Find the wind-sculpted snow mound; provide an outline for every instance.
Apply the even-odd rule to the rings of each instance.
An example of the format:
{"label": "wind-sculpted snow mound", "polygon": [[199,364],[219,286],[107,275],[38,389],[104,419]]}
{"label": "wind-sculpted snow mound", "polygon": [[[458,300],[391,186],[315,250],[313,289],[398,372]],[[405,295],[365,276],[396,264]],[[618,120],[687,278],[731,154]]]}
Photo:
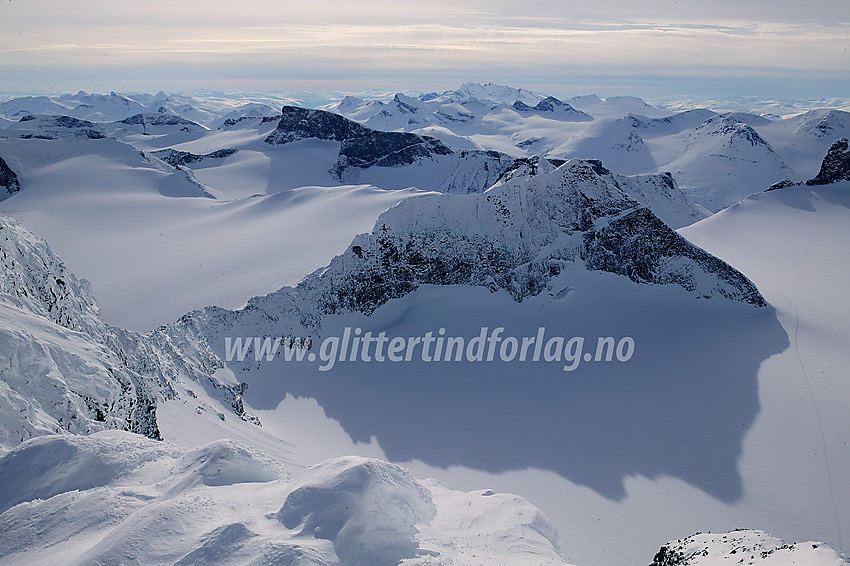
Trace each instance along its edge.
{"label": "wind-sculpted snow mound", "polygon": [[88,436],[51,436],[30,440],[0,457],[0,563],[98,564],[143,563],[190,565],[224,564],[357,565],[480,565],[500,563],[566,566],[557,547],[557,534],[540,511],[520,497],[483,490],[463,494],[430,480],[419,482],[404,469],[383,461],[353,457],[332,459],[308,469],[293,483],[285,467],[275,458],[243,443],[223,440],[188,450],[126,433],[112,431]]}
{"label": "wind-sculpted snow mound", "polygon": [[352,566],[393,566],[403,559],[415,557],[418,546],[415,525],[429,522],[436,512],[428,490],[414,480],[406,470],[394,465],[371,459],[349,457],[330,460],[306,471],[287,498],[276,517],[289,529],[300,527],[302,533],[333,541],[335,550],[341,561]]}
{"label": "wind-sculpted snow mound", "polygon": [[113,483],[123,475],[130,473],[151,461],[179,453],[176,448],[166,444],[149,442],[141,436],[123,435],[110,437],[67,435],[51,435],[33,439],[21,445],[0,457],[0,476],[3,480],[3,486],[0,490],[0,514],[22,502],[37,500],[46,500],[58,494],[74,491],[85,491]]}
{"label": "wind-sculpted snow mound", "polygon": [[179,459],[174,472],[182,477],[173,490],[184,490],[189,486],[201,483],[208,486],[225,486],[240,483],[266,482],[289,478],[289,474],[278,462],[255,449],[230,440],[220,440],[188,452]]}

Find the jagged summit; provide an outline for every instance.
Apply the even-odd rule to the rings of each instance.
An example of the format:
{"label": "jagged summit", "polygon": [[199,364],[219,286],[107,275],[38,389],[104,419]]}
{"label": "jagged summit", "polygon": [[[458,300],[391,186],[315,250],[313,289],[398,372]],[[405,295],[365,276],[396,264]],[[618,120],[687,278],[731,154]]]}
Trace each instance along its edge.
{"label": "jagged summit", "polygon": [[594,117],[584,112],[577,110],[570,105],[554,97],[550,96],[538,102],[535,106],[530,106],[519,100],[518,100],[511,106],[516,110],[522,112],[558,113],[562,119],[568,119],[572,121],[592,121]]}

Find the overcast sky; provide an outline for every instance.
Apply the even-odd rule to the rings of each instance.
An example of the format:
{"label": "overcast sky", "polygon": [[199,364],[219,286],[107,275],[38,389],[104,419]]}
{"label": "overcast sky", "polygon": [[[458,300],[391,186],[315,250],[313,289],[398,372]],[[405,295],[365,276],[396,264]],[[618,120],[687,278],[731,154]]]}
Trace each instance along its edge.
{"label": "overcast sky", "polygon": [[705,95],[736,96],[850,97],[850,0],[715,0],[711,1],[533,0],[524,2],[496,0],[424,0],[417,2],[370,0],[356,2],[245,0],[148,0],[133,3],[119,0],[0,0],[0,91],[139,91],[209,89],[234,90],[291,90],[317,88],[345,90],[394,89],[440,90],[466,81],[495,82],[562,93]]}

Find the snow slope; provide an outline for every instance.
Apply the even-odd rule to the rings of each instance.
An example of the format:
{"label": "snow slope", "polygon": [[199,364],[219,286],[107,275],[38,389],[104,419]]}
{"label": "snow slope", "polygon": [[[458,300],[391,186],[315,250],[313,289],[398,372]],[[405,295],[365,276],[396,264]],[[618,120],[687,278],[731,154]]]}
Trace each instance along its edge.
{"label": "snow slope", "polygon": [[[265,293],[294,282],[323,264],[345,246],[353,235],[369,228],[380,212],[419,191],[387,191],[371,186],[306,187],[283,191],[272,188],[267,196],[252,188],[252,194],[226,199],[231,188],[240,185],[240,174],[245,166],[256,166],[256,155],[246,151],[221,160],[224,166],[213,175],[187,176],[187,172],[148,160],[128,145],[112,140],[94,140],[90,143],[61,140],[0,140],[0,151],[25,188],[0,204],[5,213],[17,216],[27,227],[45,236],[75,272],[93,282],[93,288],[107,321],[142,331],[172,321],[189,310],[213,304],[237,308],[253,295]],[[208,198],[211,191],[224,196],[218,199]],[[263,189],[271,182],[267,175],[262,179]],[[206,182],[216,182],[220,191]],[[321,221],[323,230],[313,229]]]}

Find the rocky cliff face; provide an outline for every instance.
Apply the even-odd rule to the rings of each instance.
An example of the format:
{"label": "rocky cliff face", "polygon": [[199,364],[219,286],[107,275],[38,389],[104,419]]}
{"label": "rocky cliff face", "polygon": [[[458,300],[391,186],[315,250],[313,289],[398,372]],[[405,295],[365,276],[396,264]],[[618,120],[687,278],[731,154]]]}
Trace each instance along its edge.
{"label": "rocky cliff face", "polygon": [[17,175],[8,165],[2,157],[0,157],[0,188],[4,189],[10,195],[15,193],[20,190],[20,184]]}
{"label": "rocky cliff face", "polygon": [[212,375],[224,365],[189,326],[181,321],[148,333],[129,332],[104,323],[87,281],[76,278],[44,242],[13,221],[0,218],[0,329],[0,414],[3,434],[0,445],[12,446],[33,436],[56,432],[90,433],[107,428],[127,430],[157,439],[160,435],[156,419],[157,398],[168,399],[180,396],[181,382],[191,380],[201,384],[241,418],[252,422],[257,419],[245,413],[241,399],[243,387],[225,384]]}
{"label": "rocky cliff face", "polygon": [[847,138],[843,138],[833,143],[829,149],[822,163],[821,169],[816,177],[806,182],[807,185],[823,185],[841,181],[845,181],[850,180],[850,143]]}

